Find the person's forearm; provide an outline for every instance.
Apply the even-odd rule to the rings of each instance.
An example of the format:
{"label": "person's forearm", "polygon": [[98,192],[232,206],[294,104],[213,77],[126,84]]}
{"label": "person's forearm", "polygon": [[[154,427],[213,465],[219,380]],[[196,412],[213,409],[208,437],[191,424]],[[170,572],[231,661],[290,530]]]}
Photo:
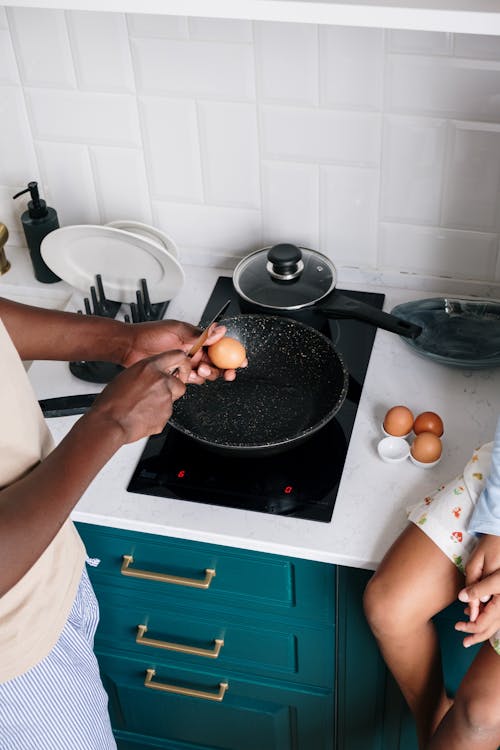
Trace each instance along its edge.
{"label": "person's forearm", "polygon": [[23,478],[0,492],[0,597],[16,584],[36,561],[51,542],[92,480],[123,443],[124,437],[121,427],[105,414],[91,411],[76,423],[69,433],[48,457]]}
{"label": "person's forearm", "polygon": [[42,309],[21,304],[0,298],[0,316],[22,359],[27,360],[41,359],[70,361],[75,360],[100,360],[121,363],[129,345],[130,328],[122,322],[98,316],[81,315],[59,311]]}

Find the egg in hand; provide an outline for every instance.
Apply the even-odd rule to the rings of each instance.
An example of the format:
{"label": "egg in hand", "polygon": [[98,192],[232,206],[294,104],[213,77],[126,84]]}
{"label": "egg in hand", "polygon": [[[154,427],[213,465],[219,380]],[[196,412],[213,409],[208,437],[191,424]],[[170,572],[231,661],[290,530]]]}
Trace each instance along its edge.
{"label": "egg in hand", "polygon": [[217,368],[222,369],[234,369],[240,367],[246,358],[246,351],[243,345],[238,340],[228,336],[226,336],[209,346],[207,352],[210,359]]}

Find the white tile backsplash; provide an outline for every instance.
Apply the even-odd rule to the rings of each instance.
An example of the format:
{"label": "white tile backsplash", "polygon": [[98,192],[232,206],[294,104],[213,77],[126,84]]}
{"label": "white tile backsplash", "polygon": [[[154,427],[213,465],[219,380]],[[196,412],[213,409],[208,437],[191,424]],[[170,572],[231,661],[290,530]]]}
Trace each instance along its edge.
{"label": "white tile backsplash", "polygon": [[0,27],[0,85],[16,85],[19,81],[19,74],[17,65],[10,36],[9,31]]}
{"label": "white tile backsplash", "polygon": [[10,8],[8,13],[13,39],[17,50],[19,67],[24,85],[59,88],[75,88],[76,82],[64,11],[54,10],[19,8]]}
{"label": "white tile backsplash", "polygon": [[74,224],[101,223],[101,213],[98,205],[94,179],[88,146],[79,144],[37,141],[37,149],[41,170],[44,176],[43,194],[48,204],[56,208],[61,226]]}
{"label": "white tile backsplash", "polygon": [[300,108],[266,105],[262,109],[262,146],[264,158],[273,159],[286,159],[304,162],[349,164],[359,166],[377,166],[380,156],[380,116],[368,113],[356,113],[323,109]]}
{"label": "white tile backsplash", "polygon": [[426,224],[439,224],[439,219],[447,129],[446,121],[427,118],[387,117],[384,123],[381,203],[381,219]]}
{"label": "white tile backsplash", "polygon": [[154,218],[157,226],[170,234],[183,249],[182,256],[186,262],[199,261],[201,265],[220,266],[224,258],[233,259],[242,257],[246,252],[260,246],[262,241],[260,211],[203,205],[193,205],[169,203],[161,203],[154,201]]}
{"label": "white tile backsplash", "polygon": [[189,38],[193,39],[202,40],[236,42],[245,42],[249,43],[253,42],[252,25],[251,21],[231,19],[205,18],[197,18],[191,17],[188,19]]}
{"label": "white tile backsplash", "polygon": [[193,202],[202,202],[203,192],[196,104],[193,100],[183,99],[179,100],[156,97],[142,97],[139,101],[151,194],[153,199]]}
{"label": "white tile backsplash", "polygon": [[389,51],[399,53],[433,55],[439,56],[452,54],[453,50],[453,34],[440,32],[428,32],[405,30],[390,30],[388,33]]}
{"label": "white tile backsplash", "polygon": [[135,38],[131,41],[136,67],[136,77],[138,92],[146,94],[166,94],[221,98],[254,99],[255,93],[253,50],[249,45],[203,41],[180,41],[176,40]]}
{"label": "white tile backsplash", "polygon": [[462,278],[474,280],[493,280],[494,276],[497,251],[497,240],[495,236],[477,232],[461,232],[450,229],[392,224],[381,224],[379,258],[380,269],[394,269],[410,273],[426,274],[454,278]]}
{"label": "white tile backsplash", "polygon": [[456,56],[478,59],[488,59],[500,61],[500,37],[494,36],[479,35],[457,34],[455,38],[454,52]]}
{"label": "white tile backsplash", "polygon": [[270,102],[282,102],[313,105],[318,104],[319,70],[318,30],[314,25],[304,24],[256,23],[256,57],[259,94],[261,101]]}
{"label": "white tile backsplash", "polygon": [[135,89],[135,84],[131,61],[128,32],[124,14],[101,12],[98,24],[94,13],[83,11],[73,11],[66,14],[79,86],[82,90],[132,93]]}
{"label": "white tile backsplash", "polygon": [[26,89],[26,97],[33,124],[33,134],[35,138],[85,143],[97,143],[121,146],[140,146],[140,139],[136,97],[126,95],[32,89]]}
{"label": "white tile backsplash", "polygon": [[146,14],[129,14],[127,17],[130,37],[155,37],[175,39],[187,39],[189,35],[188,30],[188,18],[164,15]]}
{"label": "white tile backsplash", "polygon": [[500,125],[458,122],[452,123],[448,163],[446,173],[442,220],[445,226],[495,232],[500,228]]}
{"label": "white tile backsplash", "polygon": [[277,244],[291,239],[301,246],[320,249],[319,220],[319,168],[315,165],[264,161],[261,166],[263,235],[266,239],[266,244]]}
{"label": "white tile backsplash", "polygon": [[[152,223],[151,205],[144,158],[142,150],[95,146],[90,148],[90,153],[95,177],[97,198],[103,223],[125,218],[146,223]],[[127,191],[123,190],[123,185],[127,185]]]}
{"label": "white tile backsplash", "polygon": [[380,110],[382,103],[382,95],[384,60],[384,30],[332,27],[326,26],[320,28],[321,92],[321,101],[324,105],[340,108],[367,110]]}
{"label": "white tile backsplash", "polygon": [[257,121],[255,104],[200,101],[198,107],[202,162],[206,199],[208,203],[231,205],[253,208],[260,207],[260,186],[258,166],[259,155],[258,150]]}
{"label": "white tile backsplash", "polygon": [[0,181],[2,185],[18,188],[33,178],[26,175],[38,175],[38,168],[30,126],[27,116],[23,92],[20,87],[6,86],[1,88],[0,105],[0,121],[1,125],[0,138]]}
{"label": "white tile backsplash", "polygon": [[322,246],[336,265],[374,268],[376,264],[376,237],[379,196],[379,170],[341,167],[321,167],[321,206]]}
{"label": "white tile backsplash", "polygon": [[317,248],[331,257],[339,269],[359,268],[364,272],[443,276],[489,283],[500,282],[500,37],[481,36],[171,16],[0,7],[0,220],[8,224],[12,245],[25,243],[19,218],[26,205],[25,197],[12,202],[12,195],[34,179],[39,180],[42,196],[57,209],[61,224],[103,222],[120,218],[155,223],[176,241],[184,261],[230,268],[247,251],[282,240]]}
{"label": "white tile backsplash", "polygon": [[500,121],[500,63],[452,58],[434,58],[390,55],[387,62],[386,105],[388,111],[496,122]]}

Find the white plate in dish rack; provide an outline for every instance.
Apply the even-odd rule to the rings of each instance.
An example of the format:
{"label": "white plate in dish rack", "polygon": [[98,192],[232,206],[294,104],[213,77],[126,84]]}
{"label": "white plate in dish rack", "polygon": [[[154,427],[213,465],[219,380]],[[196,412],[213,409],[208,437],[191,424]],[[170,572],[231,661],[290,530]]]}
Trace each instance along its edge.
{"label": "white plate in dish rack", "polygon": [[136,235],[164,247],[171,255],[178,259],[179,255],[178,248],[170,237],[160,230],[147,224],[135,221],[127,220],[118,220],[109,222],[105,226],[113,227]]}
{"label": "white plate in dish rack", "polygon": [[76,225],[59,228],[48,234],[42,241],[41,254],[47,265],[62,279],[85,294],[95,282],[96,273],[101,275],[106,296],[111,300],[130,303],[136,300],[136,292],[140,287],[140,279],[146,279],[151,303],[171,300],[182,288],[184,281],[184,272],[177,259],[163,247],[144,238],[113,227],[96,225]]}

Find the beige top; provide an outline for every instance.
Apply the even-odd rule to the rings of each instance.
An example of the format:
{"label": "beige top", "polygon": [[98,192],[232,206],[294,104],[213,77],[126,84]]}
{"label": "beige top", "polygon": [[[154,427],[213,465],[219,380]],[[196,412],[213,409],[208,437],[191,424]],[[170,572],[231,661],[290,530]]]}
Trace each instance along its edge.
{"label": "beige top", "polygon": [[[55,644],[65,624],[74,600],[85,561],[85,548],[72,522],[68,520],[42,555],[21,580],[0,599],[0,682],[5,682],[25,672],[45,657]],[[0,490],[32,470],[53,448],[53,441],[20,358],[3,324],[0,319]]]}

